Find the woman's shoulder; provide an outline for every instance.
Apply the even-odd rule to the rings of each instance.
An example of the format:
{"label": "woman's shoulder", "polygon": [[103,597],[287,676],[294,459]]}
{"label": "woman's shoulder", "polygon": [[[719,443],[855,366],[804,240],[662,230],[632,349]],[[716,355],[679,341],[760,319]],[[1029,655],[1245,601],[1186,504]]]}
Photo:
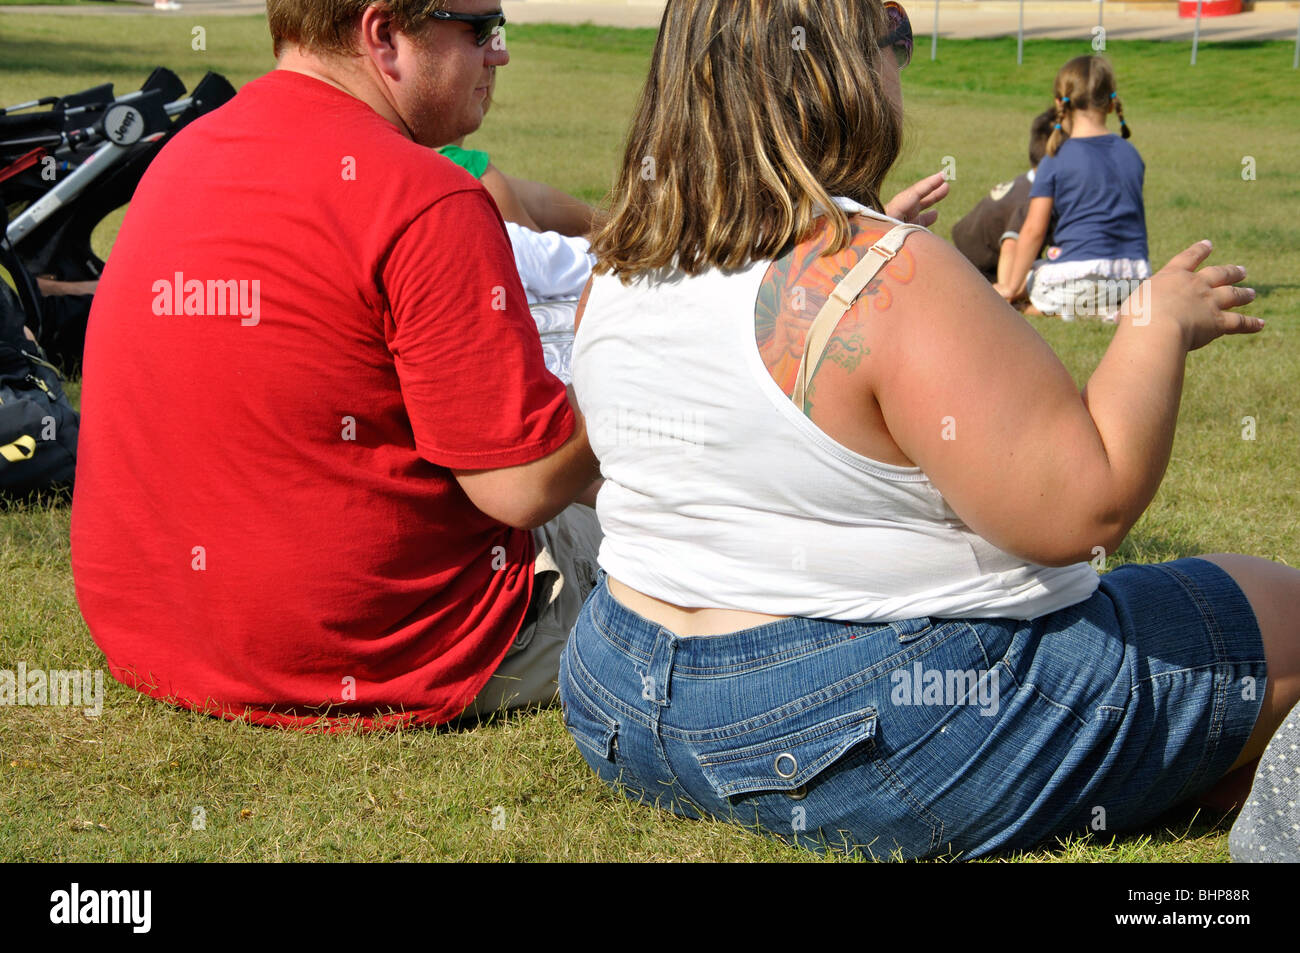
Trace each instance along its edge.
{"label": "woman's shoulder", "polygon": [[850,230],[849,241],[839,251],[830,251],[836,233],[829,216],[824,216],[818,220],[815,228],[802,239],[792,244],[772,261],[774,269],[791,260],[804,263],[795,269],[801,273],[809,270],[809,265],[816,261],[823,266],[811,270],[827,281],[845,274],[883,237],[900,226],[907,227],[906,223],[852,201],[836,197],[835,203],[847,216]]}
{"label": "woman's shoulder", "polygon": [[952,245],[926,228],[913,226],[885,214],[845,200],[836,199],[837,205],[849,215],[850,239],[839,251],[829,251],[835,234],[828,220],[824,222],[811,235],[794,245],[772,263],[764,279],[764,288],[773,283],[778,286],[777,300],[797,286],[807,292],[810,313],[815,313],[838,285],[887,235],[901,227],[905,229],[886,250],[889,254],[854,305],[869,312],[889,310],[896,292],[922,278],[907,296],[914,299],[941,296],[956,283],[960,284],[970,266],[964,256]]}
{"label": "woman's shoulder", "polygon": [[[859,246],[864,250],[871,247],[872,241],[901,226],[910,230],[929,231],[863,205],[851,199],[836,196],[833,201],[848,217],[852,235],[851,246]],[[822,225],[810,237],[795,247],[802,248],[818,246],[823,249],[827,247],[833,231],[828,220],[822,219]]]}

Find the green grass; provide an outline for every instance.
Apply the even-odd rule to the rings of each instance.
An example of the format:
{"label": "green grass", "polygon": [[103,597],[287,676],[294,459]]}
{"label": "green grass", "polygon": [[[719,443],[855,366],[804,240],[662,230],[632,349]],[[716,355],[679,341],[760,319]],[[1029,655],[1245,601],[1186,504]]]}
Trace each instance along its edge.
{"label": "green grass", "polygon": [[[0,708],[0,860],[296,860],[571,859],[816,861],[822,858],[720,823],[691,822],[626,802],[603,787],[584,765],[554,710],[512,716],[468,731],[326,736],[257,729],[173,710],[109,681],[102,718],[58,708]],[[1196,70],[1187,68],[1188,44],[1115,43],[1110,45],[1135,143],[1148,163],[1146,197],[1154,263],[1204,236],[1216,239],[1219,260],[1246,263],[1269,327],[1259,336],[1221,341],[1192,355],[1173,460],[1162,491],[1111,563],[1161,560],[1220,550],[1243,551],[1300,565],[1296,335],[1300,296],[1300,228],[1293,216],[1300,190],[1300,130],[1294,120],[1300,75],[1289,70],[1288,43],[1203,46]],[[501,168],[599,200],[612,180],[629,111],[643,77],[654,32],[575,27],[520,27],[511,29],[513,61],[501,74],[494,111],[470,144],[488,150]],[[1029,120],[1047,103],[1055,69],[1086,44],[1031,40],[1023,67],[1015,67],[1015,41],[943,41],[937,64],[922,51],[903,79],[909,119],[908,147],[890,183],[899,187],[955,157],[958,171],[938,229],[941,234],[992,185],[1022,171]],[[20,16],[0,13],[0,101],[9,103],[113,80],[121,91],[137,86],[153,65],[169,65],[191,86],[210,68],[241,84],[270,68],[269,44],[261,18],[211,18],[204,52],[191,49],[191,22],[173,18]],[[101,668],[103,661],[78,614],[69,566],[67,504],[53,503],[0,511],[0,573],[6,592],[0,623],[0,667]],[[995,859],[1023,861],[1225,861],[1229,819],[1179,809],[1144,831],[1120,837],[1090,835]],[[1111,334],[1104,326],[1041,321],[1036,325],[1081,382],[1098,360]],[[106,255],[120,219],[112,218],[95,237]],[[1240,179],[1244,155],[1256,157],[1257,181]],[[1244,416],[1257,419],[1257,440],[1240,439]],[[194,808],[202,808],[206,827],[193,829]]]}

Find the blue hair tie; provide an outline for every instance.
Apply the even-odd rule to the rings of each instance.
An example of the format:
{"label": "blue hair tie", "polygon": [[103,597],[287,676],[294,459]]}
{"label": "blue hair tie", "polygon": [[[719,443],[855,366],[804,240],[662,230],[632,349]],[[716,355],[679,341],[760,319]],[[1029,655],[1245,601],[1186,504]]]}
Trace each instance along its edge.
{"label": "blue hair tie", "polygon": [[1058,123],[1054,126],[1055,130],[1062,130],[1062,124]]}
{"label": "blue hair tie", "polygon": [[1117,96],[1117,92],[1113,92],[1109,95],[1111,99],[1115,99]]}
{"label": "blue hair tie", "polygon": [[1070,97],[1066,96],[1062,98],[1062,103],[1066,104],[1070,103]]}

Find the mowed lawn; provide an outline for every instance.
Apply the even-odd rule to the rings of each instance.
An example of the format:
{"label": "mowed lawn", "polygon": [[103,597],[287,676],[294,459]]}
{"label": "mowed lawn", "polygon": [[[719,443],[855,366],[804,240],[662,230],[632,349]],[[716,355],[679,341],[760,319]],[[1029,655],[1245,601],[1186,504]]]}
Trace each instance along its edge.
{"label": "mowed lawn", "polygon": [[[471,730],[325,736],[253,728],[175,711],[106,679],[104,710],[97,719],[68,708],[0,708],[0,860],[821,860],[728,824],[691,822],[627,802],[603,788],[583,763],[555,710],[516,715]],[[1109,564],[1168,559],[1222,550],[1248,552],[1299,565],[1300,358],[1296,354],[1300,305],[1300,72],[1291,71],[1289,44],[1204,46],[1197,68],[1188,67],[1188,44],[1114,43],[1109,47],[1136,144],[1147,162],[1146,200],[1154,266],[1204,236],[1218,245],[1214,261],[1246,263],[1267,328],[1256,337],[1222,340],[1191,356],[1173,461],[1155,503]],[[629,112],[644,75],[654,31],[520,26],[509,31],[513,61],[500,74],[495,109],[470,144],[488,150],[499,167],[599,201],[612,181]],[[1023,172],[1029,120],[1048,104],[1055,70],[1069,57],[1090,51],[1087,42],[1030,41],[1020,68],[1012,40],[943,42],[935,64],[924,42],[903,78],[909,121],[908,146],[890,183],[895,189],[946,164],[957,173],[937,230],[943,235],[992,185]],[[168,65],[192,86],[209,68],[242,85],[273,65],[262,19],[0,15],[0,105],[114,81],[120,93],[137,87],[153,65]],[[69,507],[58,503],[0,511],[0,669],[102,669],[103,661],[77,611],[68,553]],[[1136,834],[1098,832],[998,858],[1023,861],[1224,861],[1231,818],[1182,809]],[[1112,333],[1103,326],[1040,321],[1035,324],[1082,383]],[[106,256],[121,218],[114,216],[97,234],[97,249]],[[205,49],[194,50],[195,26],[202,26]]]}

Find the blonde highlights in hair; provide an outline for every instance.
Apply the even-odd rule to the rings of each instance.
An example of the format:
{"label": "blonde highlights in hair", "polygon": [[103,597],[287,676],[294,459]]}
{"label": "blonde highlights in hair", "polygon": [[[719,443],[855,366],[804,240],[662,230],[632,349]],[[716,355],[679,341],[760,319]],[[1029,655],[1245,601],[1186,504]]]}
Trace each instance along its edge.
{"label": "blonde highlights in hair", "polygon": [[1108,113],[1111,103],[1115,107],[1121,126],[1122,137],[1128,139],[1132,135],[1124,117],[1122,102],[1117,94],[1115,74],[1108,60],[1098,55],[1086,55],[1070,60],[1058,72],[1054,86],[1056,125],[1047,145],[1047,155],[1055,156],[1064,142],[1072,133],[1074,113],[1079,110],[1099,109]]}
{"label": "blonde highlights in hair", "polygon": [[755,260],[774,258],[791,243],[809,236],[818,218],[825,215],[834,234],[826,254],[841,250],[853,238],[847,217],[831,200],[839,194],[881,211],[880,187],[901,146],[902,116],[887,97],[881,77],[891,53],[878,48],[890,27],[880,0],[668,0],[649,74],[632,122],[611,204],[611,218],[593,241],[597,273],[617,273],[625,282],[638,273],[673,266],[692,276],[712,267],[735,270]]}

